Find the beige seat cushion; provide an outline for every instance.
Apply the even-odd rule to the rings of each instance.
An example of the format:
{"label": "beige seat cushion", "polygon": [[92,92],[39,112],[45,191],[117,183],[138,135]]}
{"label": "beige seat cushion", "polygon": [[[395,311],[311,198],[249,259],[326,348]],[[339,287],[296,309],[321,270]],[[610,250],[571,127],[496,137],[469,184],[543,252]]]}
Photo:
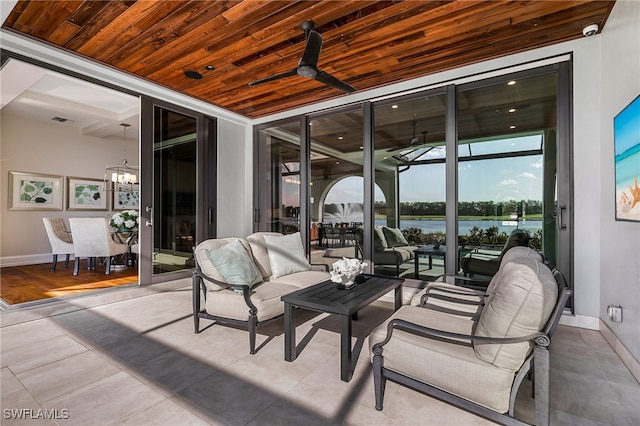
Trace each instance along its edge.
{"label": "beige seat cushion", "polygon": [[296,287],[296,289],[302,289],[326,281],[330,279],[330,274],[325,271],[318,271],[310,270],[308,271],[300,272],[287,275],[276,278],[272,278],[268,283],[281,283]]}
{"label": "beige seat cushion", "polygon": [[402,256],[403,261],[407,261],[415,258],[415,251],[419,248],[415,246],[401,246],[399,247],[395,247],[393,250],[400,252]]}
{"label": "beige seat cushion", "polygon": [[[514,372],[501,369],[481,360],[476,356],[472,346],[469,342],[458,344],[440,339],[430,339],[395,330],[392,339],[383,347],[384,367],[391,370],[454,394],[501,413],[508,411],[510,392],[514,377]],[[465,318],[418,307],[404,306],[391,318],[400,318],[422,326],[464,334],[471,334],[473,322]],[[388,320],[373,331],[369,337],[369,348],[386,337]]]}
{"label": "beige seat cushion", "polygon": [[[540,331],[546,323],[554,307],[558,294],[558,288],[552,273],[545,265],[532,258],[525,258],[521,257],[513,259],[502,266],[500,282],[496,284],[491,300],[487,302],[481,313],[476,330],[476,335],[481,336],[500,337],[519,337],[529,335]],[[528,342],[513,344],[491,344],[475,342],[474,347],[476,353],[479,358],[498,367],[514,371],[518,370],[532,348],[532,343]]]}
{"label": "beige seat cushion", "polygon": [[[284,304],[281,300],[281,296],[299,289],[299,288],[285,283],[269,282],[264,282],[253,287],[251,291],[251,300],[257,309],[258,321],[262,321],[276,317],[284,313]],[[243,295],[237,293],[231,290],[221,290],[223,291],[207,292],[206,307],[207,313],[227,318],[247,321],[249,316],[249,308],[245,302]]]}
{"label": "beige seat cushion", "polygon": [[[224,282],[226,282],[224,277],[212,263],[207,255],[207,250],[214,250],[224,246],[235,240],[239,240],[245,248],[251,258],[251,251],[247,242],[247,241],[241,238],[232,237],[230,238],[210,239],[202,242],[194,249],[194,256],[198,265],[204,274],[214,279]],[[209,291],[218,291],[225,288],[206,280],[203,281]]]}

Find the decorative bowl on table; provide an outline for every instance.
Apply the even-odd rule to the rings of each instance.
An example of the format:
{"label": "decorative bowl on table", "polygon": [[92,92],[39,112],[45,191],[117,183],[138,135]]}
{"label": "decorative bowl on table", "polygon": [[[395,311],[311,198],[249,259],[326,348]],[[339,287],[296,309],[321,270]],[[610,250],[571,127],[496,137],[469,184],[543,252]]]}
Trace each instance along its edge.
{"label": "decorative bowl on table", "polygon": [[367,265],[368,264],[357,259],[347,258],[343,257],[342,259],[333,263],[331,273],[330,271],[331,281],[337,283],[337,288],[342,289],[347,289],[356,285],[360,281],[355,278],[362,273]]}

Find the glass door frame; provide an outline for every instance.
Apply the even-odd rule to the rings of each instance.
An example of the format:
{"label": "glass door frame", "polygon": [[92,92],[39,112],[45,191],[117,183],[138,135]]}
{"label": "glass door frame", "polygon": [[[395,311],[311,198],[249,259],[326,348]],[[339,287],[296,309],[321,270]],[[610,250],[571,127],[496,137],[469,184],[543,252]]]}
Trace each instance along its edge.
{"label": "glass door frame", "polygon": [[[457,102],[458,92],[516,78],[522,78],[551,73],[557,73],[557,111],[556,130],[557,174],[556,179],[557,185],[556,240],[557,244],[556,265],[565,276],[571,288],[573,277],[573,168],[572,164],[573,152],[572,61],[572,56],[565,59],[559,58],[556,63],[534,67],[520,71],[506,72],[498,76],[483,79],[480,74],[475,81],[453,82],[441,86],[414,92],[409,95],[385,96],[384,99],[361,101],[364,115],[363,124],[363,141],[364,215],[365,231],[363,237],[363,253],[365,259],[371,259],[373,248],[372,232],[374,221],[374,189],[375,185],[373,136],[374,132],[374,108],[381,102],[397,101],[415,96],[421,96],[434,90],[446,92],[446,199],[446,236],[456,242],[458,236],[458,107]],[[261,166],[260,149],[257,136],[260,129],[295,120],[299,120],[301,124],[300,140],[307,143],[301,143],[300,164],[302,188],[300,204],[301,208],[300,225],[302,237],[309,252],[308,228],[309,224],[309,200],[305,190],[309,186],[310,162],[308,155],[310,149],[309,124],[310,119],[352,108],[355,104],[349,104],[314,113],[310,113],[263,124],[254,128],[256,171],[255,179],[260,176]],[[446,267],[446,274],[458,273],[456,246],[447,246]],[[254,193],[254,206],[260,206],[258,199],[259,195]],[[567,304],[573,312],[573,295]],[[259,220],[254,223],[258,231]]]}
{"label": "glass door frame", "polygon": [[216,236],[216,199],[217,177],[217,121],[201,113],[151,97],[143,95],[141,99],[140,130],[140,203],[139,212],[140,216],[139,235],[140,252],[138,265],[140,285],[146,285],[189,277],[193,274],[191,268],[173,272],[154,274],[153,269],[153,205],[155,185],[154,178],[154,108],[158,107],[196,118],[196,230],[194,244]]}
{"label": "glass door frame", "polygon": [[[556,63],[488,78],[451,86],[448,93],[448,108],[453,104],[453,111],[448,109],[447,126],[447,154],[455,154],[455,158],[447,156],[447,235],[452,235],[457,239],[458,228],[457,219],[458,161],[457,154],[458,138],[456,133],[458,128],[457,117],[458,108],[456,104],[459,92],[471,90],[500,83],[554,73],[557,77],[556,94],[557,115],[555,132],[557,203],[555,215],[556,223],[556,260],[554,266],[558,268],[566,278],[569,288],[573,288],[573,182],[573,135],[572,78],[572,57]],[[447,250],[447,274],[454,273],[456,260]],[[575,295],[571,294],[566,306],[573,312]]]}

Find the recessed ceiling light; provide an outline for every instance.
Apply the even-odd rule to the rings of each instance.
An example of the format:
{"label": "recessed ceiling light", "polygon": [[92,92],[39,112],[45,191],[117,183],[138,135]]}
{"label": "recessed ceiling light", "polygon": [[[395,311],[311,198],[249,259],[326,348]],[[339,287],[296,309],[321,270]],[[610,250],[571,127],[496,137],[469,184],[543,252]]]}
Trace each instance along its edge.
{"label": "recessed ceiling light", "polygon": [[507,84],[511,86],[516,84],[516,81],[512,80],[507,83]]}
{"label": "recessed ceiling light", "polygon": [[510,128],[510,129],[514,129],[517,127],[515,125],[511,125]]}
{"label": "recessed ceiling light", "polygon": [[392,105],[391,107],[392,109],[396,109],[400,107],[397,105]]}
{"label": "recessed ceiling light", "polygon": [[188,70],[184,72],[185,77],[196,80],[202,79],[203,77],[204,76],[200,73],[194,70]]}
{"label": "recessed ceiling light", "polygon": [[517,111],[516,110],[515,108],[512,108],[508,110],[509,113],[513,113]]}
{"label": "recessed ceiling light", "polygon": [[359,149],[362,150],[363,150],[363,146],[360,146]]}
{"label": "recessed ceiling light", "polygon": [[339,136],[338,138],[339,140],[343,140],[343,136]]}

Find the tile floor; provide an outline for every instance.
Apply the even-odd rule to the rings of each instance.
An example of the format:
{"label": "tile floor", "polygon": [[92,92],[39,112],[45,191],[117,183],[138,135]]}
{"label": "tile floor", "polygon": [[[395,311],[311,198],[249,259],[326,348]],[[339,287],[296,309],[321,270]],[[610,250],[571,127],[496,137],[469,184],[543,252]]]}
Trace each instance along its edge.
{"label": "tile floor", "polygon": [[[312,424],[459,425],[490,424],[485,420],[393,383],[387,385],[384,411],[374,410],[373,383],[365,340],[369,331],[391,314],[391,304],[382,300],[364,309],[354,327],[354,343],[357,363],[352,381],[346,383],[339,380],[339,323],[334,317],[302,311],[296,312],[298,344],[304,347],[293,363],[284,362],[282,321],[276,321],[259,330],[257,355],[248,355],[248,336],[246,330],[214,325],[197,335],[193,333],[190,284],[187,280],[172,285],[125,289],[98,297],[72,298],[54,304],[18,311],[7,310],[1,313],[1,424],[73,425],[102,424],[147,425],[308,425]],[[551,389],[552,425],[640,425],[640,386],[597,331],[560,326],[554,338],[551,351]],[[516,414],[523,419],[531,419],[532,405],[525,383],[518,398]],[[10,418],[18,413],[32,417],[42,413],[37,410],[48,410],[59,418],[55,420]]]}

